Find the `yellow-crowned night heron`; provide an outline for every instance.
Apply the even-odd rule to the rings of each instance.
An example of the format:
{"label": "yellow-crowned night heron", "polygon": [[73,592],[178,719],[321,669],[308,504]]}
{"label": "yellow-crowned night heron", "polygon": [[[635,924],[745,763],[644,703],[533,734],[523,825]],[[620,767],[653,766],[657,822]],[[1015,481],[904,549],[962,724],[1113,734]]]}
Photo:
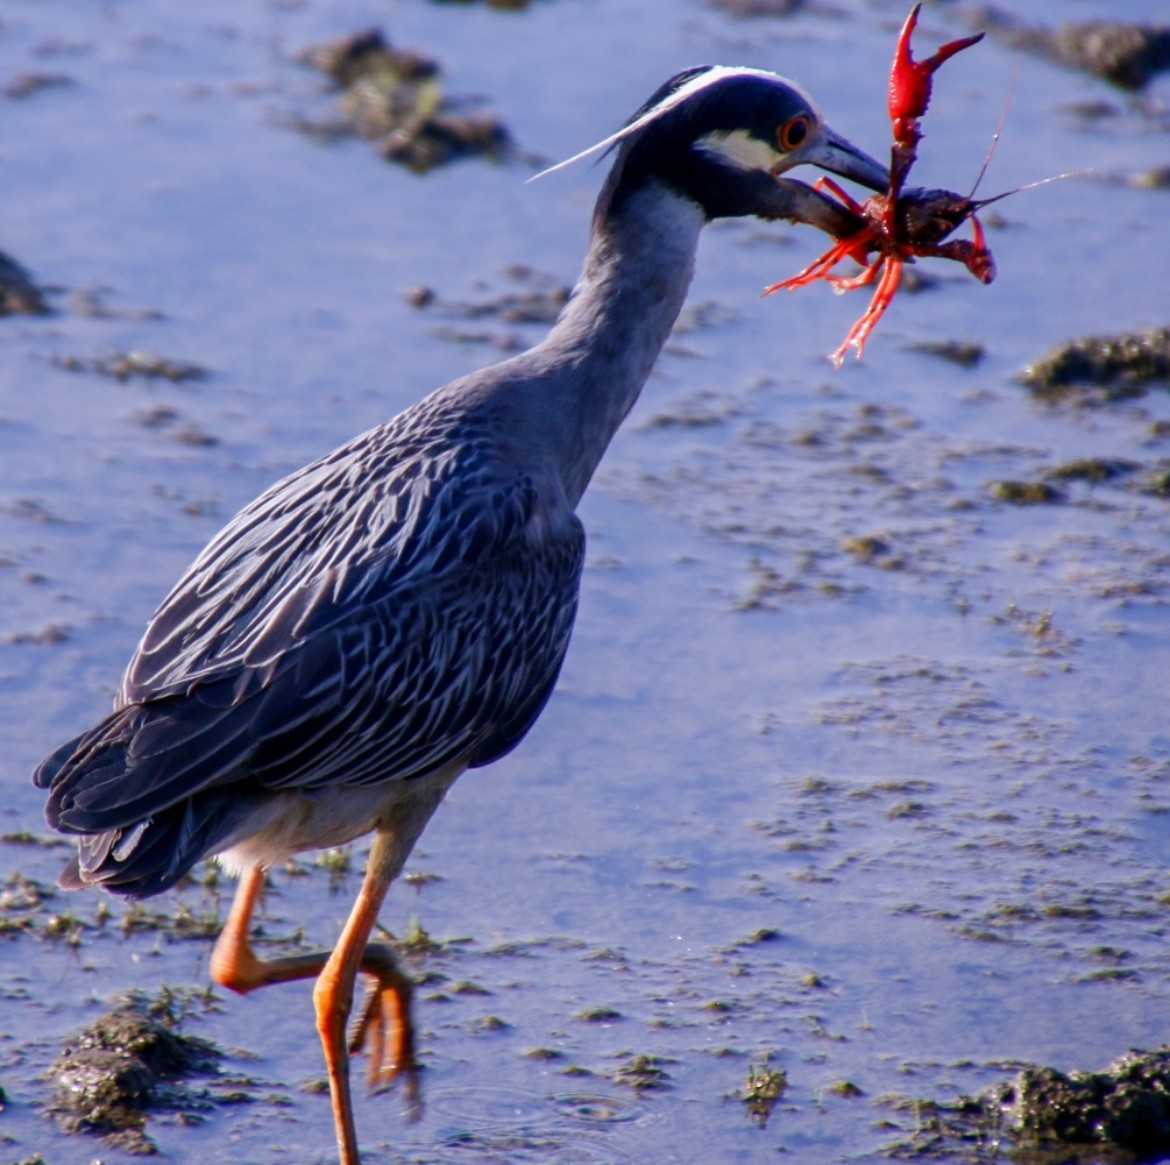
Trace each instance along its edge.
{"label": "yellow-crowned night heron", "polygon": [[[212,854],[242,881],[211,961],[212,978],[235,991],[317,974],[314,1002],[330,1081],[341,1159],[351,1165],[359,1159],[350,1099],[345,1030],[359,969],[375,979],[360,1031],[370,1048],[372,1084],[413,1065],[408,983],[383,945],[368,942],[383,896],[448,787],[463,771],[503,757],[527,733],[553,689],[573,627],[586,540],[575,510],[612,436],[633,404],[684,303],[701,226],[716,217],[749,215],[804,222],[841,236],[858,228],[849,212],[781,172],[807,162],[881,190],[887,170],[831,131],[807,95],[774,74],[747,68],[699,67],[672,77],[605,146],[617,152],[595,209],[589,254],[575,292],[546,340],[526,353],[445,386],[401,414],[274,485],[239,513],[201,554],[153,615],[108,717],[49,756],[36,770],[51,827],[78,837],[78,855],[61,877],[66,888],[94,885],[134,898],[171,888],[196,862]],[[261,962],[249,946],[249,919],[268,868],[305,849],[340,845],[372,831],[376,835],[358,898],[335,950]]]}

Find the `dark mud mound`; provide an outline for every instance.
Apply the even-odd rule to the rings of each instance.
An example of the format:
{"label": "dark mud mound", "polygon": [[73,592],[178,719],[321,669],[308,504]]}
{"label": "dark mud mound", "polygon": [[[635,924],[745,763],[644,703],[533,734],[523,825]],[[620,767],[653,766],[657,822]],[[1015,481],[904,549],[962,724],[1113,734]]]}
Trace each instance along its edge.
{"label": "dark mud mound", "polygon": [[1021,381],[1036,397],[1046,400],[1079,403],[1098,403],[1144,395],[1151,385],[1170,386],[1170,327],[1159,327],[1144,332],[1082,337],[1060,345],[1027,367],[1021,375]]}
{"label": "dark mud mound", "polygon": [[1050,1067],[1026,1066],[1011,1081],[974,1097],[962,1097],[951,1105],[905,1098],[885,1099],[886,1106],[914,1116],[915,1127],[909,1139],[886,1149],[890,1157],[945,1161],[1009,1160],[1026,1165],[1150,1165],[1170,1158],[1170,1046],[1150,1051],[1131,1050],[1100,1072],[1076,1071],[1066,1074]]}
{"label": "dark mud mound", "polygon": [[298,127],[315,136],[328,137],[355,135],[371,142],[383,157],[421,173],[466,155],[504,156],[510,147],[510,134],[493,114],[463,107],[470,102],[457,102],[442,93],[439,63],[413,50],[394,47],[379,29],[368,29],[312,47],[301,54],[301,61],[325,73],[341,91],[338,114],[322,121],[301,120]]}
{"label": "dark mud mound", "polygon": [[992,34],[1014,46],[1099,77],[1124,90],[1135,91],[1144,88],[1155,75],[1170,68],[1170,26],[1159,26],[1106,20],[1064,23],[1054,28],[1028,24],[1007,10],[992,5],[978,5],[965,12],[966,22],[975,27],[988,29]]}
{"label": "dark mud mound", "polygon": [[167,993],[154,1000],[133,994],[70,1038],[48,1072],[56,1088],[51,1110],[65,1131],[97,1133],[130,1152],[149,1154],[158,1151],[145,1131],[147,1111],[152,1108],[186,1109],[201,1107],[183,1087],[182,1080],[189,1075],[216,1072],[222,1054],[211,1042],[180,1033],[173,999]]}
{"label": "dark mud mound", "polygon": [[43,291],[37,287],[27,270],[6,254],[0,251],[0,316],[19,314],[41,315],[49,313],[49,308],[45,300]]}
{"label": "dark mud mound", "polygon": [[1170,1151],[1170,1048],[1164,1047],[1152,1052],[1130,1051],[1100,1072],[1074,1072],[1068,1076],[1052,1068],[1027,1068],[994,1099],[1007,1108],[1016,1126],[1018,1143],[1043,1149],[1072,1145],[1108,1146],[1105,1160],[1144,1162],[1163,1160]]}

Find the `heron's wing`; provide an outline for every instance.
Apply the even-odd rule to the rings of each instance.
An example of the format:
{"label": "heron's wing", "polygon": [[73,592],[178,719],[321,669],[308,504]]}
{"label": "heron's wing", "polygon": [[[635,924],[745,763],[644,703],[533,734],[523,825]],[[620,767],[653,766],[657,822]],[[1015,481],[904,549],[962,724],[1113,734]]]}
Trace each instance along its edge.
{"label": "heron's wing", "polygon": [[[488,465],[432,474],[427,489],[405,498],[407,516],[390,523],[360,498],[365,534],[339,494],[299,483],[264,495],[270,516],[286,506],[282,541],[252,505],[233,522],[248,551],[221,534],[159,610],[127,675],[120,707],[62,759],[60,750],[41,767],[39,782],[51,785],[49,816],[64,830],[89,833],[124,828],[200,791],[240,782],[241,791],[375,783],[422,774],[456,758],[481,764],[508,750],[526,731],[550,693],[568,645],[584,551],[584,532],[567,511],[551,522],[546,499],[528,475]],[[346,556],[318,545],[329,533],[328,516],[355,540]]]}
{"label": "heron's wing", "polygon": [[[263,682],[265,671],[287,648],[334,622],[345,622],[353,611],[415,581],[430,581],[448,571],[507,552],[543,503],[534,482],[467,434],[449,434],[433,418],[417,417],[418,406],[277,483],[245,508],[210,542],[156,611],[125,674],[119,700],[129,702],[189,691],[194,685],[245,669],[253,682]],[[412,419],[424,434],[412,436]]]}

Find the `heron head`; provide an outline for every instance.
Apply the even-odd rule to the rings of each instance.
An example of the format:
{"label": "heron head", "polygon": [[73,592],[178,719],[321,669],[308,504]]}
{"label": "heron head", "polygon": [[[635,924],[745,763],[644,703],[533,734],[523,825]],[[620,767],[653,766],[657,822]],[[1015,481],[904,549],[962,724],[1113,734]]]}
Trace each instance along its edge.
{"label": "heron head", "polygon": [[708,218],[748,215],[816,222],[820,203],[803,184],[779,179],[785,172],[801,164],[811,164],[880,191],[888,185],[888,170],[830,128],[812,99],[795,84],[771,72],[745,67],[699,66],[678,73],[658,89],[621,130],[560,165],[565,165],[599,151],[614,151],[615,159],[598,203],[598,217],[618,212],[629,195],[654,183],[663,184],[699,204]]}

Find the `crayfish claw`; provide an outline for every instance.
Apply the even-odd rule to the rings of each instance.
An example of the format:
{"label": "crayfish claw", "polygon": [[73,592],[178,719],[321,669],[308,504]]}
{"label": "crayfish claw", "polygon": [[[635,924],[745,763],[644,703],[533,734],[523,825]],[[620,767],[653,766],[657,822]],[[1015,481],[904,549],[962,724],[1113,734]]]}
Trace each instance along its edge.
{"label": "crayfish claw", "polygon": [[889,86],[888,110],[896,138],[901,141],[913,131],[907,123],[923,116],[929,105],[932,88],[932,75],[946,60],[983,39],[985,33],[981,32],[945,43],[930,58],[916,62],[911,55],[910,43],[922,5],[917,2],[911,10],[898,38]]}

